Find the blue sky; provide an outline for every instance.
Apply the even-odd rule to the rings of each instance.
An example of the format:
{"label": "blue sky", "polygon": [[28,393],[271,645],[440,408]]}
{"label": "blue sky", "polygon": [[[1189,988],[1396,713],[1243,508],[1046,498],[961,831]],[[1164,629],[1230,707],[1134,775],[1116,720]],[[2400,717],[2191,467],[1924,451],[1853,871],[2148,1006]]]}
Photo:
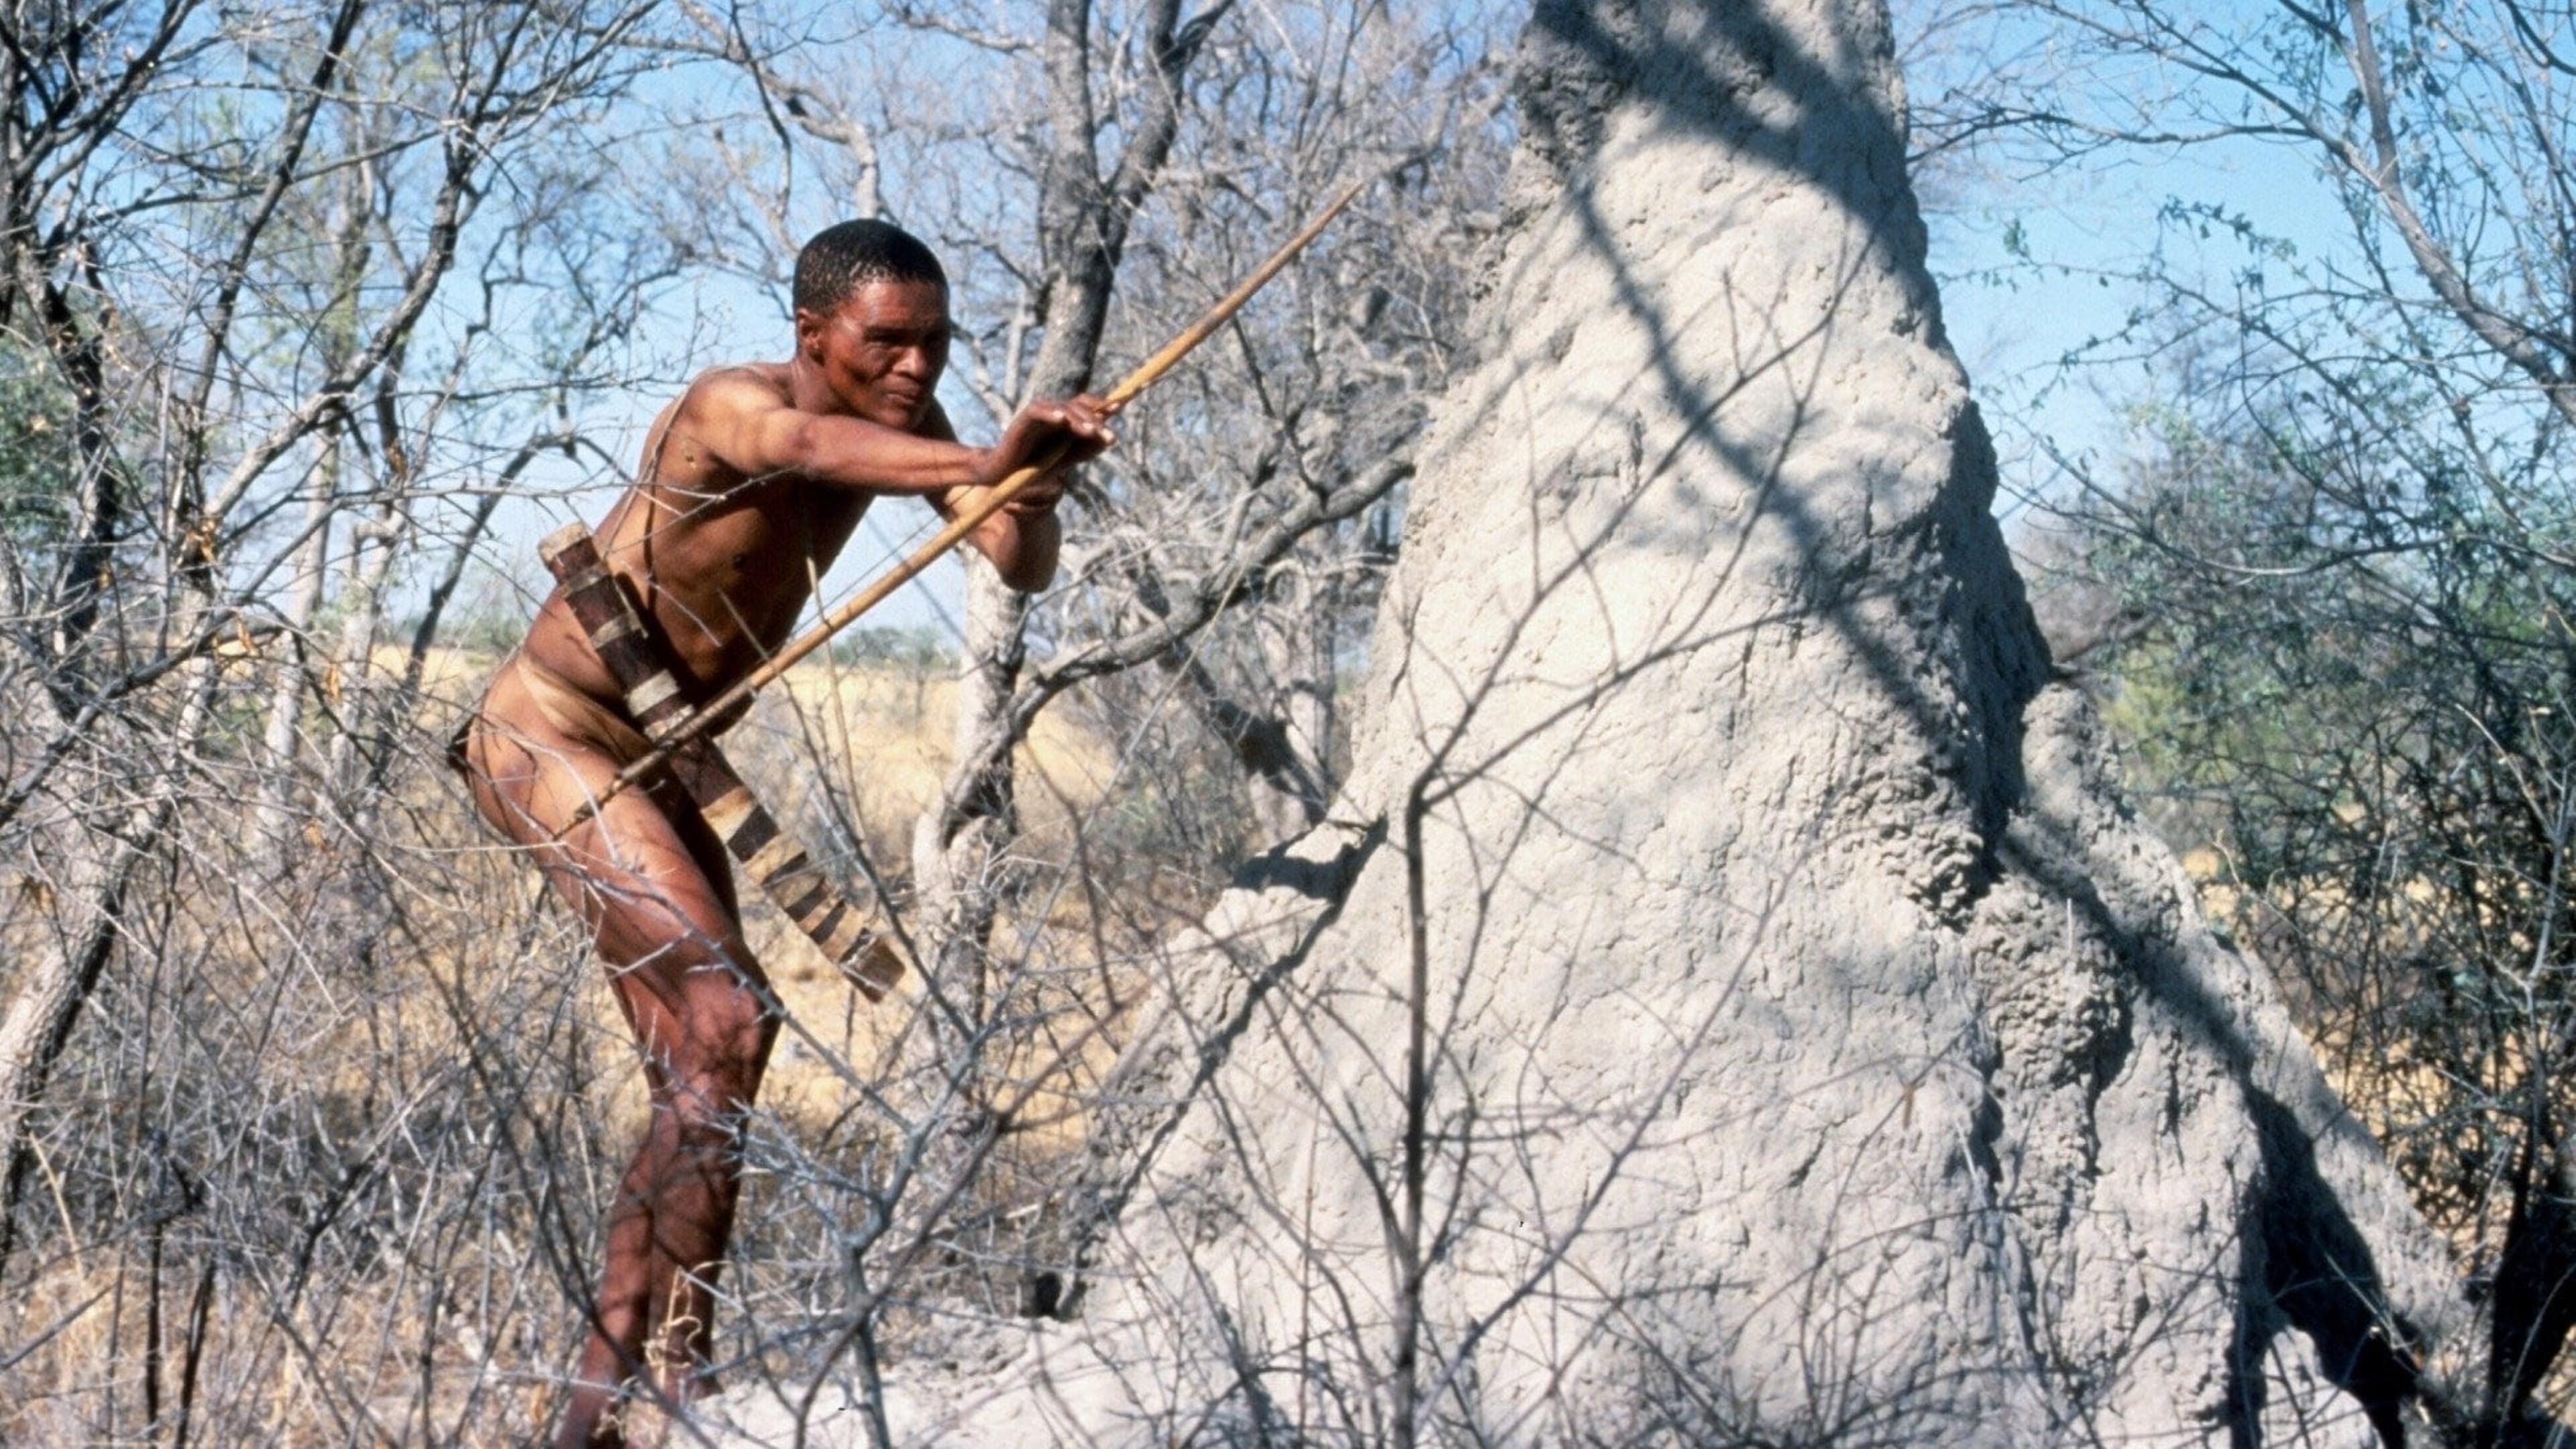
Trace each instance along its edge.
{"label": "blue sky", "polygon": [[[1932,267],[1940,280],[1948,331],[2004,453],[2007,493],[2047,488],[2051,468],[2029,452],[2032,433],[2047,433],[2069,451],[2115,452],[2122,442],[2122,413],[2150,385],[2147,366],[2106,361],[2067,369],[2066,358],[2093,351],[2089,345],[2119,333],[2148,296],[2129,276],[2158,236],[2220,278],[2244,261],[2240,251],[2225,239],[2197,245],[2158,223],[2169,201],[2211,203],[2246,216],[2263,234],[2289,240],[2303,257],[2324,258],[2340,246],[2345,224],[2307,153],[2284,146],[2239,142],[2132,156],[2115,167],[2038,179],[2024,189],[1995,184],[1960,205],[1928,213]],[[2013,256],[2006,239],[2018,231],[2021,255]],[[1997,509],[2012,516],[2009,497]]]}

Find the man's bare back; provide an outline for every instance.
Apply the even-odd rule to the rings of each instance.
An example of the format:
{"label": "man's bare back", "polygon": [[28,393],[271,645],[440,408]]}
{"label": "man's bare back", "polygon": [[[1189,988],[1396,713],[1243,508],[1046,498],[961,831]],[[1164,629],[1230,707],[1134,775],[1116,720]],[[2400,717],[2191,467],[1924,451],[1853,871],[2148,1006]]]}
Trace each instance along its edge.
{"label": "man's bare back", "polygon": [[[555,891],[588,925],[639,1047],[654,1106],[650,1123],[609,1213],[602,1285],[585,1304],[591,1329],[556,1442],[563,1446],[625,1443],[615,1406],[639,1392],[679,1405],[705,1390],[713,1295],[740,1184],[735,1134],[757,1091],[777,1025],[765,976],[744,941],[726,854],[692,804],[668,782],[619,794],[585,818],[619,768],[644,750],[619,693],[558,591],[542,607],[521,649],[498,671],[462,746],[479,812],[535,856]],[[638,479],[595,530],[605,561],[634,584],[689,693],[702,700],[743,676],[788,636],[815,586],[876,496],[914,494],[952,517],[981,489],[1062,447],[1069,467],[1110,443],[1097,399],[1042,402],[1021,411],[991,450],[959,445],[934,399],[950,336],[944,283],[920,243],[879,223],[849,223],[818,235],[798,261],[795,357],[709,371],[655,421]],[[1055,572],[1061,472],[1027,488],[969,538],[1015,588],[1041,588]]]}

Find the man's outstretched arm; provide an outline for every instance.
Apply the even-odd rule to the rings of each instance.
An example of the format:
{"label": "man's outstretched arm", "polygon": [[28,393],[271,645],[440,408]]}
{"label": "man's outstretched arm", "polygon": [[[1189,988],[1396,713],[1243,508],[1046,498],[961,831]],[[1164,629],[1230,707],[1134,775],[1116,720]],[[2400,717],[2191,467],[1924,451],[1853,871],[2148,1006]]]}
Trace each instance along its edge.
{"label": "man's outstretched arm", "polygon": [[750,477],[795,473],[870,492],[935,496],[996,478],[997,450],[969,448],[947,437],[926,436],[855,417],[805,412],[783,400],[773,385],[743,370],[709,372],[692,385],[683,402],[679,424],[727,465]]}
{"label": "man's outstretched arm", "polygon": [[1088,397],[1032,402],[1013,418],[994,448],[972,448],[959,443],[934,403],[921,431],[908,431],[848,415],[805,412],[786,401],[771,384],[746,371],[726,369],[699,378],[683,400],[681,420],[689,433],[729,466],[751,477],[790,472],[877,493],[941,496],[960,488],[992,485],[1063,444],[1068,465],[1094,457],[1112,442],[1098,399]]}

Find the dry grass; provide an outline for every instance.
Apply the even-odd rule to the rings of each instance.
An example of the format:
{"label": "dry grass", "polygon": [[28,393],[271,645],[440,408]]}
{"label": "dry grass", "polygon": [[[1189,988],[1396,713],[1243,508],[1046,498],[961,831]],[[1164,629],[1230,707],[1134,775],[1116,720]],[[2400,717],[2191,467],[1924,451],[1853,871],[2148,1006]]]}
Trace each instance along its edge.
{"label": "dry grass", "polygon": [[[550,1415],[581,1326],[569,1304],[594,1265],[596,1218],[646,1108],[630,1044],[584,945],[523,860],[482,831],[435,749],[492,661],[435,653],[389,802],[366,826],[321,814],[306,822],[283,872],[259,867],[235,809],[188,814],[166,909],[138,927],[55,1085],[43,1160],[0,1319],[0,1443],[41,1445],[170,1441],[183,1403],[194,1443],[522,1443]],[[763,1096],[764,1165],[746,1202],[727,1338],[795,1359],[796,1326],[842,1301],[835,1243],[859,1212],[849,1184],[882,1172],[888,1128],[864,1090],[902,1070],[902,1003],[869,1009],[766,902],[754,902],[746,925],[792,1020]],[[829,852],[820,824],[849,819],[871,860],[901,869],[911,821],[946,769],[950,684],[896,672],[817,664],[797,671],[727,743],[774,809]],[[1107,1058],[1109,1038],[1076,1029],[1019,1036],[1001,1074],[1032,1089],[1031,1130],[995,1165],[1000,1195],[1042,1192],[1045,1164],[1079,1143],[1078,1082]],[[1100,919],[1081,890],[1031,894],[1004,934],[1033,962],[1025,1003],[1098,1021],[1118,924]],[[1061,865],[1118,777],[1113,753],[1054,713],[1026,748],[1028,849]],[[42,913],[13,911],[5,929],[23,940]]]}

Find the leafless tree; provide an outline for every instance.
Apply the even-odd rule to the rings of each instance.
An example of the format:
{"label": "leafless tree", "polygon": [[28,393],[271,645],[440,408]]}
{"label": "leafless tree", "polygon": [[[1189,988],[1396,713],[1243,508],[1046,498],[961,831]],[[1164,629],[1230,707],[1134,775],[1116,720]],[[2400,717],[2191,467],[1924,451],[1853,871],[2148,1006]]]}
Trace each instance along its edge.
{"label": "leafless tree", "polygon": [[[14,882],[0,995],[0,1277],[22,1309],[1,1359],[29,1373],[76,1342],[105,1350],[96,1387],[26,1411],[12,1437],[257,1437],[284,1405],[261,1405],[252,1380],[283,1351],[314,1369],[304,1412],[393,1434],[404,1413],[314,1359],[347,1297],[329,1227],[409,1162],[435,1177],[461,1140],[423,1126],[462,1084],[457,1065],[428,1071],[383,1035],[403,1010],[381,973],[516,955],[509,935],[478,941],[435,886],[490,889],[472,867],[448,877],[456,832],[409,828],[437,786],[420,694],[442,613],[509,488],[541,458],[584,448],[588,393],[617,376],[635,315],[673,265],[658,237],[607,222],[624,207],[588,141],[644,65],[645,6],[97,3],[11,7],[0,116],[0,369],[10,380],[0,565],[0,690],[9,701],[0,839]],[[264,1342],[223,1327],[250,1304],[272,1327]],[[407,608],[411,638],[385,656],[389,618]]]}

